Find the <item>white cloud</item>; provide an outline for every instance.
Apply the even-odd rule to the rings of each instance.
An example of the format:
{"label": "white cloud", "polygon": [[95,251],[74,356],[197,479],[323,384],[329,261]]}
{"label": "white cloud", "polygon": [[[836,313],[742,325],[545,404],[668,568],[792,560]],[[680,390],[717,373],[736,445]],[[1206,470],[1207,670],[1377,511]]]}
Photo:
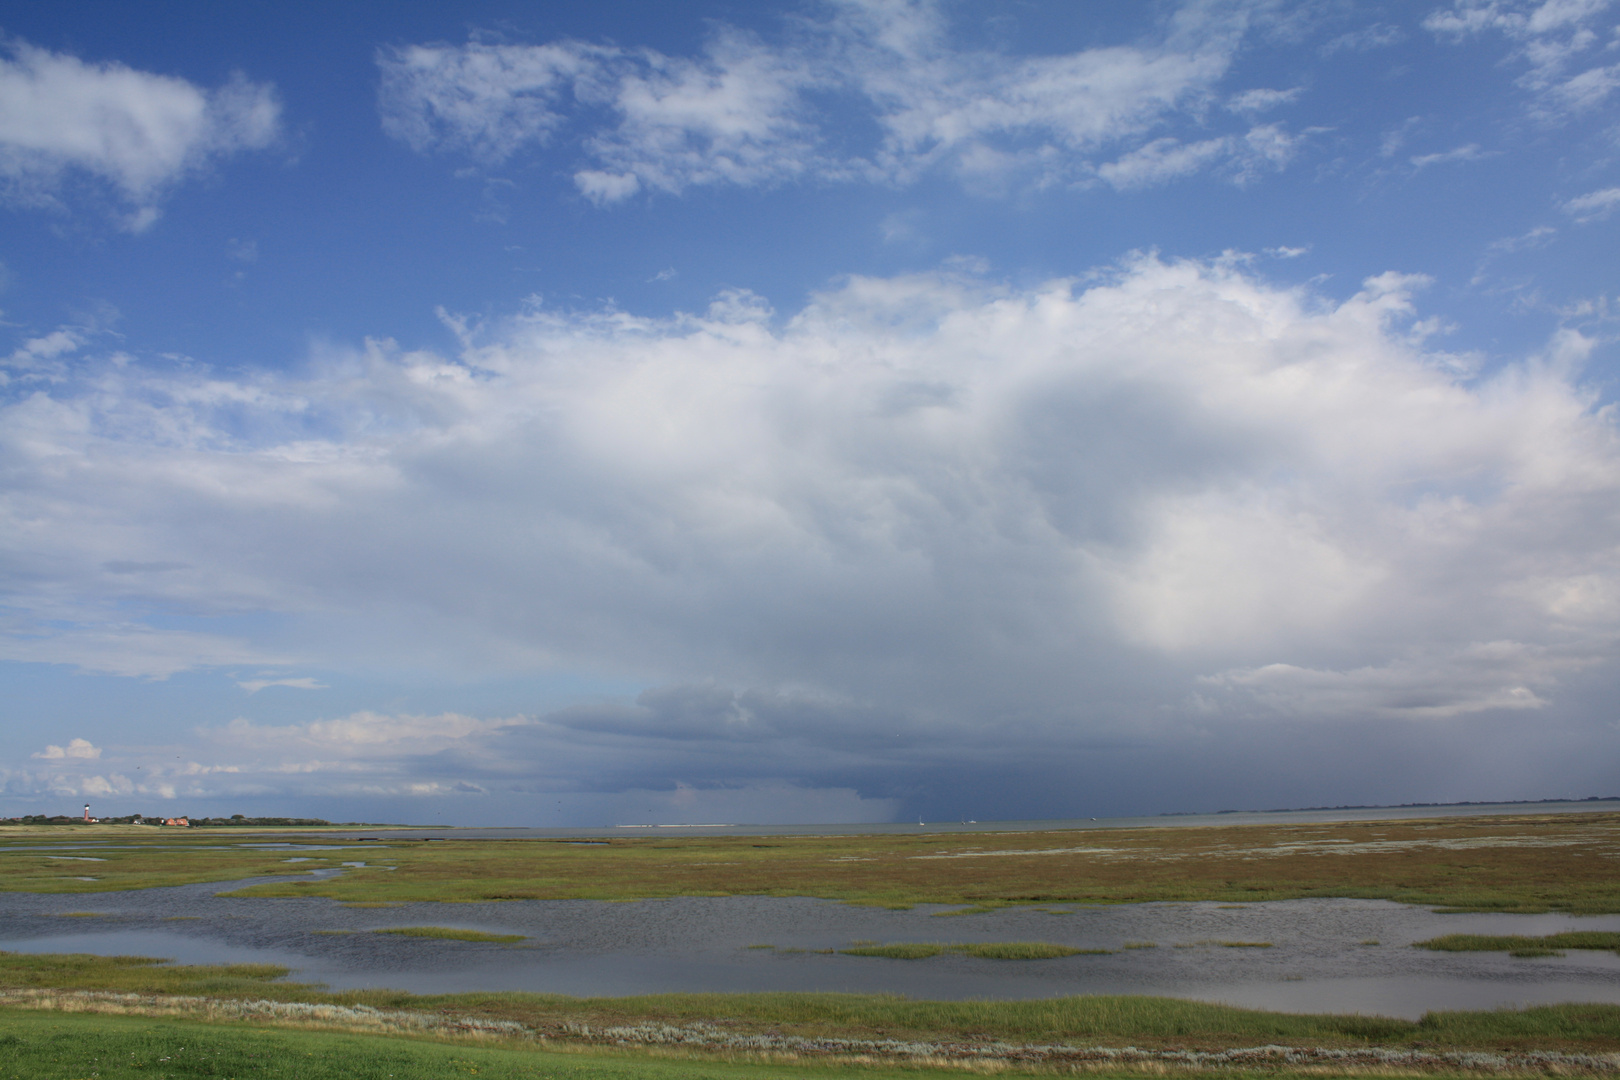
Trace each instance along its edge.
{"label": "white cloud", "polygon": [[101,758],[102,750],[83,738],[73,738],[66,746],[48,745],[44,751],[33,755],[36,759],[54,760],[77,759],[93,760]]}
{"label": "white cloud", "polygon": [[475,42],[459,47],[439,45],[379,49],[376,59],[382,75],[378,101],[385,131],[419,151],[450,149],[465,151],[481,161],[499,163],[526,144],[546,142],[563,120],[563,99],[571,93],[571,80],[592,64],[599,52],[573,43],[539,46],[489,45]]}
{"label": "white cloud", "polygon": [[1620,186],[1595,191],[1570,199],[1561,206],[1563,210],[1582,223],[1606,219],[1620,204]]}
{"label": "white cloud", "polygon": [[[910,183],[931,169],[947,169],[986,190],[1012,179],[1041,184],[1082,182],[1090,176],[1092,157],[1109,149],[1128,151],[1153,137],[1157,129],[1198,112],[1228,68],[1245,20],[1180,14],[1163,44],[1101,47],[1032,59],[953,48],[937,4],[845,2],[831,5],[827,19],[801,19],[786,45],[720,26],[696,57],[567,41],[536,45],[417,46],[379,51],[384,128],[419,151],[453,149],[492,166],[527,148],[546,145],[568,123],[581,125],[586,160],[573,173],[579,191],[598,205],[617,202],[643,191],[677,192],[703,185],[769,186],[804,180]],[[1233,109],[1249,113],[1281,104],[1297,91],[1252,90],[1234,99]],[[864,145],[838,142],[829,133],[851,131],[851,111],[878,134]]]}
{"label": "white cloud", "polygon": [[1283,168],[1294,154],[1298,140],[1275,125],[1255,126],[1242,138],[1228,136],[1189,144],[1170,138],[1156,140],[1098,168],[1097,175],[1112,187],[1123,190],[1157,185],[1218,166],[1236,183],[1243,184],[1253,179],[1263,168]]}
{"label": "white cloud", "polygon": [[1400,27],[1389,24],[1377,23],[1337,36],[1323,45],[1319,51],[1326,57],[1342,51],[1365,52],[1394,45],[1405,40],[1405,33]]}
{"label": "white cloud", "polygon": [[1098,175],[1113,187],[1123,189],[1152,186],[1202,170],[1211,163],[1225,158],[1231,151],[1232,143],[1229,139],[1212,139],[1193,144],[1184,144],[1173,138],[1163,138],[1150,143],[1098,168]]}
{"label": "white cloud", "polygon": [[300,689],[315,690],[328,688],[312,677],[285,677],[281,678],[261,677],[256,679],[238,680],[237,685],[251,694],[269,687],[278,686]]}
{"label": "white cloud", "polygon": [[634,173],[615,174],[596,170],[583,170],[575,174],[574,180],[581,193],[599,206],[621,201],[632,196],[641,189],[641,182]]}
{"label": "white cloud", "polygon": [[1229,99],[1226,105],[1228,110],[1241,113],[1256,113],[1272,109],[1296,100],[1303,91],[1300,86],[1283,91],[1259,88],[1242,92]]}
{"label": "white cloud", "polygon": [[[0,449],[10,463],[0,501],[0,554],[13,569],[5,654],[152,675],[203,665],[383,664],[461,672],[567,667],[662,683],[711,677],[728,686],[794,688],[835,705],[772,705],[785,741],[921,720],[961,730],[974,715],[1017,716],[1081,733],[1175,701],[1197,676],[1250,671],[1439,670],[1442,711],[1494,700],[1501,674],[1451,661],[1481,641],[1584,657],[1603,653],[1620,623],[1612,508],[1620,503],[1620,449],[1611,418],[1575,380],[1592,341],[1573,331],[1488,379],[1427,346],[1408,278],[1384,274],[1341,303],[1246,277],[1235,259],[1212,265],[1141,258],[1090,279],[1015,289],[952,273],[849,280],[783,320],[751,293],[722,296],[707,313],[659,318],[537,310],[471,330],[456,359],[374,343],[300,379],[263,372],[239,381],[80,360],[71,379],[0,406]],[[276,735],[244,728],[241,745],[292,740],[287,761],[346,760],[330,746],[464,748],[521,723],[463,718],[358,718]],[[137,613],[233,616],[236,643],[130,621]],[[1344,692],[1332,681],[1289,683],[1294,699],[1339,709]],[[1541,701],[1555,701],[1563,667],[1519,679]],[[1120,712],[1084,706],[1097,679],[1109,680]]]}
{"label": "white cloud", "polygon": [[271,87],[238,77],[212,92],[179,78],[134,70],[116,62],[92,63],[18,42],[9,46],[9,59],[0,58],[0,175],[11,198],[26,203],[58,203],[68,178],[85,175],[107,183],[129,208],[126,227],[139,232],[155,220],[164,191],[186,175],[236,151],[267,147],[279,133],[279,105]]}
{"label": "white cloud", "polygon": [[1481,160],[1494,155],[1482,150],[1478,144],[1467,144],[1450,150],[1422,155],[1412,156],[1409,160],[1414,169],[1421,170],[1437,164],[1463,163]]}

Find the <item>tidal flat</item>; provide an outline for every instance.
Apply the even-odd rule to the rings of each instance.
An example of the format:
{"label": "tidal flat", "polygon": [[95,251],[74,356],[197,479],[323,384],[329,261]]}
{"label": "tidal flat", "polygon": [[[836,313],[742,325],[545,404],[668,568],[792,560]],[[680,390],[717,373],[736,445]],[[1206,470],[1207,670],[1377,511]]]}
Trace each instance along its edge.
{"label": "tidal flat", "polygon": [[[530,1031],[618,1031],[607,1042],[724,1056],[753,1038],[748,1053],[807,1054],[793,1039],[854,1042],[898,1039],[937,1048],[963,1038],[1092,1049],[1195,1046],[1220,1054],[1267,1042],[1410,1055],[1438,1045],[1477,1051],[1620,1053],[1620,916],[1613,870],[1620,853],[1620,814],[1398,821],[960,835],[628,837],[599,840],[342,840],[329,836],[77,828],[0,835],[0,993],[6,1009],[151,1012],[263,1024],[266,1016],[223,1017],[209,1001],[275,1001],[510,1021]],[[1391,1058],[1383,1064],[1432,1071],[1466,1064]],[[1197,1068],[1257,1067],[1235,1058],[1203,1061]],[[1293,1058],[1257,1063],[1270,1072],[1301,1064]]]}

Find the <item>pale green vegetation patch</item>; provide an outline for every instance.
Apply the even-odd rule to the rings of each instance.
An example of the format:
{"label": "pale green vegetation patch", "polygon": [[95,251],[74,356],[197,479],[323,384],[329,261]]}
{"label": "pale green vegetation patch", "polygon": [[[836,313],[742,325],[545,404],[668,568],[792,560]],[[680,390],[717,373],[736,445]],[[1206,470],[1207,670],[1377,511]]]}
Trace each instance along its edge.
{"label": "pale green vegetation patch", "polygon": [[528,940],[526,935],[518,934],[500,934],[453,928],[427,926],[421,927],[388,928],[373,930],[374,933],[420,938],[426,938],[485,943],[511,943]]}

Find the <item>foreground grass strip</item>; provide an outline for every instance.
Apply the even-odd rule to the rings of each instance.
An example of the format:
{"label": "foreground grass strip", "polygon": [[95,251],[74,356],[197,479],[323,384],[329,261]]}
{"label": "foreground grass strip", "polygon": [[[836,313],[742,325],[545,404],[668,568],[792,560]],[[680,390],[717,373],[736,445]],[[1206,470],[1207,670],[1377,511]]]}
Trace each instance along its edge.
{"label": "foreground grass strip", "polygon": [[[449,1077],[476,1077],[483,1080],[761,1080],[782,1076],[781,1066],[658,1058],[647,1054],[562,1053],[379,1036],[103,1016],[71,1016],[0,1012],[0,1078],[7,1080],[152,1080],[163,1077],[226,1077],[257,1080],[439,1080]],[[855,1075],[877,1078],[919,1076],[916,1068],[849,1068],[800,1065],[791,1071],[807,1080]]]}
{"label": "foreground grass strip", "polygon": [[[147,958],[0,953],[0,999],[36,1007],[149,1013],[156,1009],[226,1019],[275,1019],[280,1008],[286,1022],[315,1023],[323,1015],[357,1030],[479,1032],[522,1029],[546,1038],[575,1042],[618,1041],[626,1030],[643,1032],[630,1041],[647,1041],[666,1028],[677,1043],[726,1049],[728,1039],[783,1039],[918,1043],[981,1048],[992,1044],[1136,1047],[1145,1051],[1218,1050],[1269,1045],[1529,1053],[1533,1051],[1620,1052],[1620,1005],[1568,1005],[1483,1012],[1433,1013],[1416,1022],[1382,1017],[1281,1014],[1164,998],[1094,995],[1023,1001],[926,1001],[883,995],[791,993],[654,995],[624,998],[584,998],[522,993],[418,995],[386,990],[328,992],[319,987],[281,982],[288,970],[268,965],[179,966]],[[420,1019],[389,1020],[395,1013]]]}
{"label": "foreground grass strip", "polygon": [[427,926],[421,927],[388,928],[373,930],[374,933],[412,937],[488,943],[513,943],[528,940],[527,935],[517,934],[500,934],[451,928]]}
{"label": "foreground grass strip", "polygon": [[[652,1052],[645,1056],[606,1057],[468,1048],[467,1039],[498,1039],[528,1049],[544,1037],[513,1023],[451,1022],[427,1013],[386,1012],[361,1006],[304,1006],[262,1001],[229,1003],[78,992],[70,996],[36,991],[0,994],[0,1005],[73,1011],[73,1018],[18,1024],[0,1007],[0,1045],[29,1079],[53,1076],[231,1076],[380,1078],[455,1075],[534,1076],[580,1075],[692,1076],[780,1077],[786,1067],[804,1076],[866,1075],[902,1075],[894,1064],[1039,1072],[1042,1066],[1132,1074],[1143,1070],[1250,1074],[1257,1069],[1271,1076],[1322,1075],[1324,1070],[1518,1073],[1559,1075],[1620,1072],[1620,1054],[1537,1050],[1484,1052],[1378,1046],[1349,1047],[1266,1045],[1216,1049],[1111,1047],[1065,1043],[942,1043],[891,1038],[803,1037],[775,1032],[744,1034],[716,1024],[647,1024],[602,1028],[568,1025],[567,1036]],[[321,1035],[308,1030],[267,1032],[244,1025],[252,1022],[389,1033],[393,1038]],[[124,1018],[165,1014],[165,1023],[142,1029]],[[738,1058],[768,1061],[767,1070],[736,1063]],[[425,1035],[461,1044],[449,1046],[420,1041]],[[671,1056],[704,1059],[701,1063],[670,1061]],[[186,1023],[200,1013],[214,1024]]]}
{"label": "foreground grass strip", "polygon": [[[811,896],[893,908],[922,903],[958,905],[957,918],[1017,905],[1208,901],[1235,903],[1325,897],[1380,899],[1466,911],[1620,913],[1620,875],[1595,872],[1620,854],[1620,814],[1604,813],[1395,821],[1093,830],[1062,832],[773,837],[768,847],[753,837],[618,836],[588,845],[549,839],[411,841],[398,838],[360,845],[370,866],[342,868],[353,851],[307,851],[308,862],[285,863],[297,851],[235,848],[240,830],[144,831],[135,826],[0,827],[0,891],[86,893],[280,875],[225,894],[264,897],[321,896],[352,904],[529,899],[626,899],[726,895]],[[97,881],[82,881],[70,863],[48,857],[94,841]],[[311,878],[303,870],[342,869],[331,877]],[[283,840],[321,839],[320,834],[283,833]],[[30,850],[55,838],[59,851]]]}
{"label": "foreground grass strip", "polygon": [[1413,947],[1452,952],[1507,952],[1516,957],[1558,956],[1565,949],[1590,950],[1620,950],[1620,932],[1577,931],[1541,936],[1451,934],[1417,943]]}

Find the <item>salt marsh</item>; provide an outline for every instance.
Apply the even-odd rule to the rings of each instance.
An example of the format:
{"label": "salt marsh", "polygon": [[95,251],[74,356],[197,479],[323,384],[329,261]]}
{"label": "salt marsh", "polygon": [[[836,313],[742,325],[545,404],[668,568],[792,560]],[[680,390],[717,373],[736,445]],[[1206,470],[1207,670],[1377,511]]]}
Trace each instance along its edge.
{"label": "salt marsh", "polygon": [[[1378,900],[1312,899],[1238,905],[1200,902],[1094,906],[1055,904],[953,915],[946,904],[894,910],[806,898],[688,897],[630,902],[531,900],[469,904],[413,903],[358,909],[326,898],[268,899],[217,896],[215,884],[82,895],[0,894],[0,947],[9,951],[158,955],[183,963],[264,962],[292,968],[291,979],[343,989],[384,987],[421,993],[520,990],[590,996],[703,991],[804,991],[885,992],[930,999],[1023,999],[1078,994],[1149,994],[1296,1012],[1362,1013],[1415,1018],[1427,1011],[1575,1001],[1620,1003],[1620,955],[1590,951],[1527,959],[1496,953],[1446,953],[1413,948],[1413,943],[1452,933],[1536,936],[1573,930],[1620,930],[1620,916],[1448,914]],[[1082,954],[1027,962],[984,959],[948,952],[922,961],[843,955],[853,942],[1047,942],[1082,950]],[[426,926],[523,937],[519,944],[502,944],[367,932]],[[1268,948],[1231,948],[1231,942],[1270,944]]]}

